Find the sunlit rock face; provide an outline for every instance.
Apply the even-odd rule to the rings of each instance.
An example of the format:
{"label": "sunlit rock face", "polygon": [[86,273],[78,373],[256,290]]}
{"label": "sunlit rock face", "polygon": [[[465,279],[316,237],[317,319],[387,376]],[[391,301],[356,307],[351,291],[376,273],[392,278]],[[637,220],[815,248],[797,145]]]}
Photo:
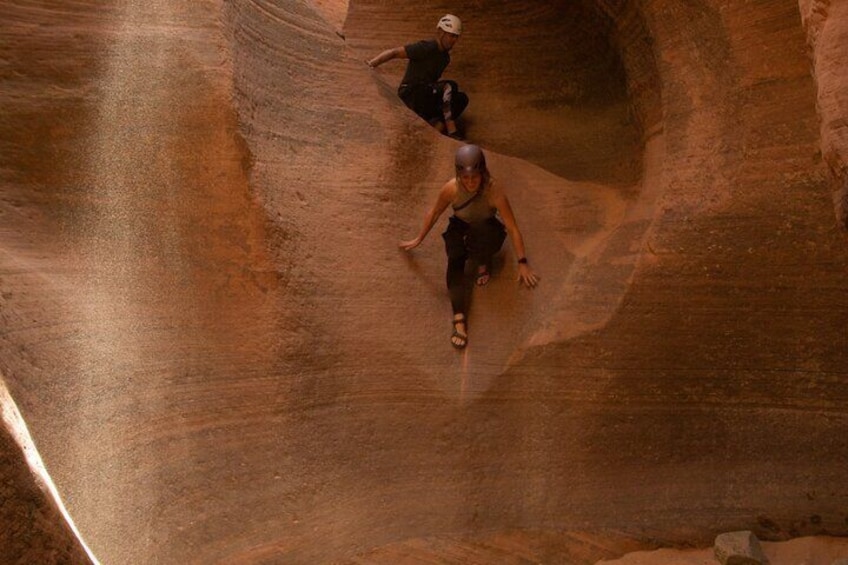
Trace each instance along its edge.
{"label": "sunlit rock face", "polygon": [[[811,534],[848,534],[846,478],[848,363],[844,205],[845,154],[842,58],[847,17],[834,3],[810,1],[559,1],[413,3],[272,0],[33,3],[13,0],[0,6],[0,370],[68,510],[91,551],[104,563],[518,562],[587,563],[658,545],[709,545],[719,531],[750,529],[765,541]],[[488,287],[473,291],[468,350],[452,350],[440,222],[413,254],[400,253],[396,242],[415,235],[440,186],[450,177],[456,142],[439,135],[407,110],[394,94],[404,62],[369,69],[364,61],[384,49],[434,35],[437,18],[450,10],[466,23],[448,72],[472,97],[463,124],[469,139],[485,148],[492,174],[509,196],[542,286],[532,292],[516,288],[515,255],[508,243]],[[59,515],[35,526],[49,542],[68,532]],[[7,441],[2,461],[24,462]],[[6,524],[20,519],[3,507]]]}
{"label": "sunlit rock face", "polygon": [[31,443],[24,440],[26,433],[21,417],[2,382],[0,382],[0,421],[3,425],[0,429],[0,520],[3,526],[0,530],[0,546],[4,563],[73,563],[88,564],[92,562],[66,518],[62,514],[55,498],[50,495],[44,473],[37,471],[42,469],[32,456],[35,452]]}
{"label": "sunlit rock face", "polygon": [[821,125],[821,148],[824,159],[830,168],[837,219],[842,226],[848,228],[848,125],[844,119],[848,110],[848,97],[845,86],[845,75],[842,71],[842,65],[848,52],[848,27],[846,23],[848,8],[842,3],[834,3],[821,0],[800,0],[799,4],[813,62],[814,75],[817,86],[817,101]]}

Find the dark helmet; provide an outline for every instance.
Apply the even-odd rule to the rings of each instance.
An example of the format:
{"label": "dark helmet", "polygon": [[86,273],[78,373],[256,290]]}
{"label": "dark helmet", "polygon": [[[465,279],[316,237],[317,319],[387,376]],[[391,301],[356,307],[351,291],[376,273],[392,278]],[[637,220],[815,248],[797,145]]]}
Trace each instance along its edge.
{"label": "dark helmet", "polygon": [[482,150],[479,146],[471,144],[461,146],[456,152],[455,161],[457,175],[463,172],[471,172],[476,171],[482,173],[486,173],[486,163],[484,154]]}

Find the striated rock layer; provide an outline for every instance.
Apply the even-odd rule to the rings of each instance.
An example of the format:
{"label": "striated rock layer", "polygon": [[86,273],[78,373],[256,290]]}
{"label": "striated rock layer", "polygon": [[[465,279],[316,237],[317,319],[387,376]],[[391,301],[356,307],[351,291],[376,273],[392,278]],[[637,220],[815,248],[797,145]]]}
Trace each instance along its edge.
{"label": "striated rock layer", "polygon": [[[848,259],[840,200],[845,164],[838,60],[848,20],[836,1],[611,1],[392,3],[376,0],[232,0],[50,3],[10,0],[0,8],[0,372],[86,545],[102,563],[589,563],[643,548],[709,546],[718,532],[749,529],[768,542],[809,535],[847,535],[848,295],[843,281]],[[414,254],[399,253],[396,242],[415,233],[439,186],[450,176],[456,142],[440,136],[407,111],[393,93],[404,64],[395,60],[373,71],[363,61],[375,52],[433,34],[436,19],[449,10],[467,23],[449,72],[472,96],[464,125],[469,138],[487,148],[491,170],[508,191],[542,285],[534,292],[516,289],[514,255],[508,246],[489,286],[473,293],[468,350],[452,350],[439,225]],[[54,513],[31,525],[45,543],[42,562],[84,562],[83,546],[67,549],[67,525]],[[1,461],[26,465],[13,442],[3,440]],[[15,471],[10,493],[29,492],[28,474]],[[4,506],[0,520],[17,525],[19,515]]]}

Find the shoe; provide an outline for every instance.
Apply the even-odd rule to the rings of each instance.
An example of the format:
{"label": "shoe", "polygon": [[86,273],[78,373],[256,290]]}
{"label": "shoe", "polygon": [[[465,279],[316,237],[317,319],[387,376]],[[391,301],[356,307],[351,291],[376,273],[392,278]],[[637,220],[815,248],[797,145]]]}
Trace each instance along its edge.
{"label": "shoe", "polygon": [[477,273],[475,277],[475,282],[477,286],[483,286],[487,285],[490,279],[491,275],[489,271],[488,266],[484,265],[479,265]]}
{"label": "shoe", "polygon": [[453,321],[454,329],[451,339],[451,343],[455,349],[463,349],[467,345],[468,337],[467,333],[463,332],[460,332],[457,326],[460,324],[466,324],[466,319],[465,315],[460,314],[459,317],[454,317]]}

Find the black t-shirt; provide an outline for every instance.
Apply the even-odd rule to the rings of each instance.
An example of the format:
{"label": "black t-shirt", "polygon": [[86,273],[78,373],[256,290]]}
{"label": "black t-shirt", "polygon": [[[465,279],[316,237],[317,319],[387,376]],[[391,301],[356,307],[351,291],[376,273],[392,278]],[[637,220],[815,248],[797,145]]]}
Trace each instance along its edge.
{"label": "black t-shirt", "polygon": [[431,84],[437,82],[450,62],[449,52],[440,50],[436,40],[423,40],[404,46],[409,61],[401,84],[411,85],[422,84]]}

